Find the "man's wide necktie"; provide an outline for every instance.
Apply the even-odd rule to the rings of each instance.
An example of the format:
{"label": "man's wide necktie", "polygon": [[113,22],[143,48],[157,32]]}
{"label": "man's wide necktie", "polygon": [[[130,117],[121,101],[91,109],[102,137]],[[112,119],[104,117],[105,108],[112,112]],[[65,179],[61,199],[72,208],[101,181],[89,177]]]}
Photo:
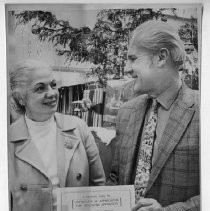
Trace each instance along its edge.
{"label": "man's wide necktie", "polygon": [[135,191],[135,196],[136,202],[141,198],[139,197],[144,197],[148,183],[152,162],[153,144],[155,136],[155,132],[157,123],[157,114],[158,102],[155,100],[153,100],[150,115],[144,129],[143,137],[139,154],[137,166],[136,175],[134,183]]}

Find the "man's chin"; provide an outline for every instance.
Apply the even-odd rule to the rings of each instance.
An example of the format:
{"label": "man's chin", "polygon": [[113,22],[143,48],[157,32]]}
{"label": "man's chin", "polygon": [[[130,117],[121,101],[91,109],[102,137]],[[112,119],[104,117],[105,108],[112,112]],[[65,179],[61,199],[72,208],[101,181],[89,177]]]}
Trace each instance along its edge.
{"label": "man's chin", "polygon": [[136,89],[136,91],[134,88],[133,93],[133,94],[135,97],[141,95],[147,94],[144,90],[140,89]]}

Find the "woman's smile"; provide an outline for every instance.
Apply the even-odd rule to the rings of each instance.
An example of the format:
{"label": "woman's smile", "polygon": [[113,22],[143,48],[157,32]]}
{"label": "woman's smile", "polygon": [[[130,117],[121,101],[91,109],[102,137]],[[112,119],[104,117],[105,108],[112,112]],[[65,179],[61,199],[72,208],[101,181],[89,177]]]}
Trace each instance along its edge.
{"label": "woman's smile", "polygon": [[43,103],[44,105],[51,106],[53,107],[57,105],[57,99],[53,99],[55,100],[46,101]]}

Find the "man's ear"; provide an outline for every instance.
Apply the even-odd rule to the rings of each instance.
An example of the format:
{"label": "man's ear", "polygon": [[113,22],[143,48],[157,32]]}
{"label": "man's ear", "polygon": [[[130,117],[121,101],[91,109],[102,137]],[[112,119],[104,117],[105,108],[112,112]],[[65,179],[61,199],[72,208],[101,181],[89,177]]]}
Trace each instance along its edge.
{"label": "man's ear", "polygon": [[158,55],[159,59],[158,57],[158,67],[161,67],[166,64],[167,60],[169,57],[169,52],[167,48],[161,48]]}

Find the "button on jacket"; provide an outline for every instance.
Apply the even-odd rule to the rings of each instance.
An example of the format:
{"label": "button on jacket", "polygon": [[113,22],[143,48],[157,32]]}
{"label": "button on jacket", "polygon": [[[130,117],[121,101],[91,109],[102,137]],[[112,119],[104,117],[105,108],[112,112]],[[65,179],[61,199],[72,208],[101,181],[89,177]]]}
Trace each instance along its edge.
{"label": "button on jacket", "polygon": [[[53,206],[52,185],[49,178],[48,178],[42,161],[35,146],[31,140],[28,131],[25,121],[24,116],[22,116],[10,126],[8,154],[9,154],[9,186],[11,195],[11,210],[18,211],[48,211],[53,210]],[[57,140],[58,174],[60,187],[73,187],[86,186],[105,185],[105,176],[98,150],[93,137],[84,121],[76,117],[56,113],[54,115],[57,127]]]}

